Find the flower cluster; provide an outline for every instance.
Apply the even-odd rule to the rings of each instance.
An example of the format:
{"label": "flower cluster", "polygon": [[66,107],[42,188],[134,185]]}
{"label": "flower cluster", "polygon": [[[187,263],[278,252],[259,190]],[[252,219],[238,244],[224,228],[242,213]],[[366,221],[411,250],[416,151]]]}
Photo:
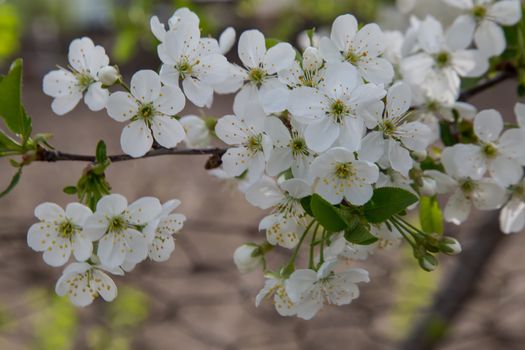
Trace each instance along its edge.
{"label": "flower cluster", "polygon": [[[525,105],[516,105],[517,124],[505,124],[501,115],[495,110],[477,111],[475,107],[460,100],[461,79],[485,77],[490,68],[489,59],[506,49],[500,25],[513,25],[521,19],[519,0],[491,1],[444,1],[465,11],[448,29],[430,15],[422,20],[413,17],[406,32],[383,32],[377,24],[358,25],[356,18],[348,13],[335,18],[328,36],[313,40],[301,53],[284,41],[274,45],[258,30],[243,31],[238,40],[238,63],[229,62],[224,55],[234,44],[235,32],[229,27],[218,40],[201,36],[198,17],[187,8],[177,10],[166,26],[153,16],[150,29],[159,41],[160,72],[141,70],[135,73],[128,88],[116,69],[109,66],[104,50],[86,38],[76,40],[70,45],[70,69],[51,72],[44,78],[44,91],[55,98],[53,108],[59,115],[72,109],[83,94],[90,109],[106,108],[110,118],[127,123],[121,135],[122,150],[133,157],[142,157],[153,147],[174,148],[183,140],[187,147],[208,147],[212,133],[228,146],[222,156],[222,165],[211,174],[236,182],[250,204],[271,211],[258,223],[266,238],[263,243],[248,243],[236,249],[233,260],[243,274],[262,267],[267,280],[255,303],[271,297],[279,314],[310,319],[326,304],[346,305],[359,296],[359,283],[370,281],[368,271],[351,265],[368,258],[374,251],[395,248],[404,240],[410,245],[420,266],[429,272],[437,267],[437,253],[458,254],[462,247],[454,238],[443,235],[442,222],[414,224],[406,212],[429,202],[439,210],[432,222],[442,220],[436,194],[450,194],[442,216],[447,221],[458,225],[466,220],[473,206],[481,210],[501,209],[501,229],[506,233],[521,231],[525,225],[525,128]],[[129,205],[122,196],[112,195],[101,199],[94,214],[78,203],[64,211],[48,203],[36,213],[43,222],[31,228],[29,244],[35,249],[43,251],[46,262],[59,266],[68,260],[71,249],[78,262],[69,266],[57,286],[58,294],[67,294],[80,305],[90,302],[95,291],[106,299],[114,298],[114,285],[104,271],[114,273],[128,271],[148,256],[154,260],[165,260],[174,247],[171,235],[179,230],[185,217],[170,213],[176,205],[169,201],[162,209],[158,201],[148,197]],[[235,95],[231,113],[215,121],[193,116],[178,117],[188,100],[198,107],[211,107],[215,93]],[[290,250],[290,261],[276,268],[267,263],[267,254],[276,247]],[[91,291],[81,301],[77,297],[80,288]],[[115,83],[125,90],[109,93],[109,86]],[[82,219],[67,212],[73,210],[84,213]],[[97,245],[97,255],[92,255],[92,241]]]}
{"label": "flower cluster", "polygon": [[173,212],[181,203],[177,200],[171,200],[162,204],[154,197],[144,197],[128,205],[126,198],[118,194],[112,194],[100,198],[95,211],[80,203],[69,203],[65,209],[54,203],[43,203],[35,208],[35,216],[41,221],[30,226],[27,238],[28,245],[36,251],[42,251],[44,261],[51,266],[58,267],[68,263],[72,254],[76,261],[68,265],[56,285],[57,295],[67,295],[75,305],[84,306],[91,304],[98,295],[107,301],[112,301],[117,296],[117,287],[108,274],[121,275],[132,270],[138,264],[148,258],[158,262],[167,260],[175,248],[173,235],[181,230],[186,216]]}

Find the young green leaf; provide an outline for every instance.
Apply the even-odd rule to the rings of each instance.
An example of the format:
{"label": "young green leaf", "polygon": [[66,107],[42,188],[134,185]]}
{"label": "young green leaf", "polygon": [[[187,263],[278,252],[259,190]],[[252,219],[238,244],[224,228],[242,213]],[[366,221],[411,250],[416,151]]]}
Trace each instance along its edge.
{"label": "young green leaf", "polygon": [[0,157],[3,153],[16,152],[21,152],[23,148],[14,140],[5,134],[0,129]]}
{"label": "young green leaf", "polygon": [[336,232],[341,231],[347,228],[347,224],[345,220],[341,215],[338,209],[320,196],[314,193],[311,198],[310,205],[313,215],[322,227],[323,226],[328,232]]}
{"label": "young green leaf", "polygon": [[11,180],[8,186],[4,191],[0,193],[0,198],[4,197],[6,195],[12,191],[18,183],[21,177],[22,172],[22,168],[19,168],[18,170]]}
{"label": "young green leaf", "polygon": [[96,150],[96,162],[99,163],[104,163],[107,159],[106,143],[102,140],[100,140],[97,145]]}
{"label": "young green leaf", "polygon": [[21,103],[22,75],[22,59],[18,59],[13,62],[8,73],[0,82],[0,115],[9,129],[15,134],[19,134],[24,143],[29,138],[32,129],[31,124],[31,120],[26,113]]}
{"label": "young green leaf", "polygon": [[430,197],[425,196],[420,198],[419,218],[420,220],[422,230],[427,233],[437,233],[442,234],[444,230],[443,223],[443,218],[441,210],[436,196]]}
{"label": "young green leaf", "polygon": [[308,196],[301,199],[300,198],[300,202],[303,208],[309,215],[313,217],[314,216],[312,212],[310,204],[311,200],[311,196]]}
{"label": "young green leaf", "polygon": [[400,188],[386,187],[375,189],[371,200],[364,205],[364,211],[366,219],[371,223],[382,223],[389,219],[394,215],[401,213],[418,200],[417,196],[406,190]]}
{"label": "young green leaf", "polygon": [[346,229],[344,235],[345,240],[351,243],[361,245],[368,245],[372,244],[378,240],[378,238],[370,233],[370,232],[363,224],[359,223],[352,229]]}

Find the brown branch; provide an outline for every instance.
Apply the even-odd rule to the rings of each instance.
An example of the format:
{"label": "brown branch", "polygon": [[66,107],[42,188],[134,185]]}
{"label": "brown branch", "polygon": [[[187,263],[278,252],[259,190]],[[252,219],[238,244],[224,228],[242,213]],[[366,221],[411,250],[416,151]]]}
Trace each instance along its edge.
{"label": "brown branch", "polygon": [[[221,156],[227,150],[222,148],[211,148],[189,149],[171,149],[160,148],[156,149],[153,149],[141,157],[135,158],[125,154],[111,155],[107,157],[113,162],[117,162],[138,159],[169,155],[204,155]],[[95,162],[95,156],[66,153],[56,150],[52,150],[40,149],[37,156],[36,161],[52,162],[63,161],[74,161]]]}
{"label": "brown branch", "polygon": [[508,68],[494,78],[485,81],[478,85],[466,90],[461,93],[458,99],[460,101],[466,101],[479,94],[507,80],[516,77],[517,73],[515,69]]}

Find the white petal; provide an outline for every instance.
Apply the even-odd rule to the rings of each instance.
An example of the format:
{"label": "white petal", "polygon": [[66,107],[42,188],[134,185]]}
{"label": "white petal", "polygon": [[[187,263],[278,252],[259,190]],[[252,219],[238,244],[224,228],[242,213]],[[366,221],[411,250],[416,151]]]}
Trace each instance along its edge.
{"label": "white petal", "polygon": [[72,247],[75,258],[78,261],[84,261],[90,258],[92,254],[93,249],[93,245],[90,239],[86,238],[81,232],[73,237],[72,243]]}
{"label": "white petal", "polygon": [[150,150],[153,143],[153,138],[150,130],[145,123],[141,120],[137,120],[132,122],[125,127],[122,132],[120,141],[122,149],[125,153],[133,157],[140,157],[147,153]]}
{"label": "white petal", "polygon": [[88,217],[84,223],[82,233],[86,238],[92,241],[96,241],[100,239],[106,232],[108,228],[108,221],[107,214],[103,213],[97,213],[89,217]]}
{"label": "white petal", "polygon": [[97,82],[90,85],[84,97],[84,101],[91,111],[98,111],[103,109],[106,105],[108,100],[109,94],[108,89],[102,88],[102,82]]}
{"label": "white petal", "polygon": [[43,92],[47,95],[54,97],[62,97],[71,95],[74,92],[79,92],[77,85],[77,80],[75,76],[71,72],[64,69],[59,69],[50,72],[45,75],[43,81]]}
{"label": "white petal", "polygon": [[340,128],[340,132],[338,140],[339,145],[346,148],[351,151],[358,151],[361,147],[361,140],[364,134],[366,129],[363,121],[361,118],[347,117],[344,121],[342,127]]}
{"label": "white petal", "polygon": [[341,62],[343,61],[343,57],[341,53],[334,43],[333,41],[326,37],[322,37],[320,41],[319,48],[321,54],[325,60],[329,63],[336,63]]}
{"label": "white petal", "polygon": [[388,157],[390,161],[391,167],[395,170],[401,173],[403,176],[408,177],[408,173],[413,166],[413,161],[408,151],[404,148],[397,142],[390,139],[388,142]]}
{"label": "white petal", "polygon": [[168,260],[172,253],[175,249],[175,242],[173,238],[174,237],[160,236],[156,237],[149,247],[148,255],[151,259],[155,261],[160,262]]}
{"label": "white petal", "polygon": [[499,219],[502,232],[507,233],[513,233],[522,231],[525,226],[525,203],[519,198],[513,198],[505,205],[501,211]]}
{"label": "white petal", "polygon": [[113,93],[109,96],[106,107],[109,116],[113,119],[120,122],[126,121],[130,119],[137,114],[139,108],[137,102],[130,93],[120,91]]}
{"label": "white petal", "polygon": [[363,139],[361,145],[361,149],[359,152],[359,159],[368,161],[373,162],[377,162],[382,156],[384,152],[385,148],[385,142],[382,133],[378,131],[374,131],[367,134]]}
{"label": "white petal", "polygon": [[139,99],[142,103],[147,103],[155,101],[160,95],[161,83],[159,75],[155,72],[151,70],[140,70],[133,75],[130,86],[131,92],[135,98]]}
{"label": "white petal", "polygon": [[98,242],[98,247],[97,254],[100,259],[101,263],[109,268],[113,268],[117,267],[123,263],[126,257],[126,250],[125,243],[122,237],[119,237],[117,241],[114,233],[104,235]]}
{"label": "white petal", "polygon": [[336,17],[332,25],[330,39],[335,45],[339,51],[346,51],[349,47],[351,43],[356,35],[358,24],[356,19],[353,15],[347,14]]}
{"label": "white petal", "polygon": [[86,206],[79,203],[71,203],[66,206],[65,214],[76,226],[83,226],[83,225],[87,218],[93,214],[90,208]]}
{"label": "white petal", "polygon": [[340,132],[339,126],[333,122],[330,118],[325,118],[308,126],[305,131],[305,139],[307,144],[309,148],[317,152],[322,152],[326,150],[331,146],[332,146],[339,136]]}
{"label": "white petal", "polygon": [[188,99],[198,107],[210,107],[212,103],[213,99],[213,89],[211,86],[197,80],[191,77],[187,77],[183,80],[182,85],[185,93]]}
{"label": "white petal", "polygon": [[64,264],[69,260],[71,253],[71,245],[69,239],[58,236],[53,239],[53,240],[46,250],[45,250],[43,255],[43,259],[48,265],[53,266],[60,266]]}
{"label": "white petal", "polygon": [[254,206],[258,207],[262,209],[267,209],[277,204],[284,199],[284,195],[273,178],[267,177],[263,177],[248,189],[245,193],[245,197],[248,202]]}
{"label": "white petal", "polygon": [[469,200],[464,196],[461,190],[457,190],[449,199],[445,207],[444,213],[444,217],[447,222],[451,222],[458,225],[465,221],[468,217],[470,213],[471,208],[471,204]]}
{"label": "white petal", "polygon": [[435,18],[431,17],[427,17],[421,24],[418,35],[419,44],[426,53],[435,54],[441,51],[445,43],[445,39],[442,26]]}
{"label": "white petal", "polygon": [[241,34],[238,44],[238,53],[239,57],[244,65],[249,68],[253,68],[258,67],[263,60],[264,56],[266,52],[266,47],[264,35],[260,31],[256,30],[247,30]]}
{"label": "white petal", "polygon": [[159,74],[161,80],[164,84],[178,87],[179,83],[179,79],[180,73],[172,64],[163,64],[161,67]]}
{"label": "white petal", "polygon": [[63,115],[69,112],[75,108],[78,103],[82,98],[82,93],[78,91],[77,92],[73,92],[73,94],[59,97],[56,97],[53,101],[51,107],[54,113],[58,115]]}
{"label": "white petal", "polygon": [[370,23],[372,24],[367,24],[360,29],[357,34],[352,45],[355,52],[361,54],[366,53],[368,57],[376,57],[383,53],[385,49],[385,39],[382,31],[378,25],[374,23]]}
{"label": "white petal", "polygon": [[235,43],[236,35],[235,29],[232,27],[227,27],[221,34],[219,38],[219,43],[220,51],[222,54],[226,54],[232,48]]}
{"label": "white petal", "polygon": [[523,103],[518,103],[520,102],[516,103],[514,110],[516,116],[517,122],[520,127],[521,128],[525,128],[525,104]]}
{"label": "white petal", "polygon": [[129,205],[126,215],[126,220],[132,224],[141,226],[147,224],[147,223],[160,215],[162,210],[162,206],[160,202],[157,198],[151,197],[142,197]]}
{"label": "white petal", "polygon": [[251,152],[245,147],[238,147],[236,148],[229,148],[226,153],[222,157],[223,167],[226,173],[230,176],[238,176],[242,174],[248,167],[251,160]]}
{"label": "white petal", "polygon": [[280,187],[288,193],[292,198],[300,199],[312,194],[312,190],[311,185],[307,182],[303,180],[299,179],[290,179],[280,183]]}
{"label": "white petal", "polygon": [[280,82],[278,78],[273,78],[265,81],[260,88],[258,94],[260,103],[265,113],[278,113],[283,111],[287,108],[290,92],[287,86]]}
{"label": "white petal", "polygon": [[326,100],[324,96],[316,89],[308,87],[298,87],[300,88],[293,89],[289,98],[288,108],[294,117],[304,122],[317,120],[322,118],[325,116]]}
{"label": "white petal", "polygon": [[504,126],[503,121],[501,114],[497,111],[492,109],[490,110],[485,110],[481,112],[475,117],[474,122],[474,130],[476,134],[482,141],[489,142],[493,142],[498,138],[502,131]]}
{"label": "white petal", "polygon": [[184,108],[185,104],[185,100],[184,95],[178,86],[163,86],[160,91],[160,95],[158,99],[154,101],[154,105],[156,110],[168,115],[172,116],[177,114]]}
{"label": "white petal", "polygon": [[478,26],[474,37],[477,48],[486,55],[490,57],[500,55],[505,49],[506,45],[506,41],[504,33],[501,27],[497,24],[491,21],[485,20]]}
{"label": "white petal", "polygon": [[394,84],[388,91],[387,98],[387,109],[389,118],[395,117],[399,117],[406,113],[410,107],[411,103],[411,91],[410,86],[402,82]]}
{"label": "white petal", "polygon": [[223,82],[228,76],[229,70],[230,65],[224,56],[219,54],[210,54],[203,56],[199,59],[199,63],[193,67],[193,76],[197,77],[202,83],[211,84],[219,84]]}
{"label": "white petal", "polygon": [[54,203],[46,202],[39,205],[35,208],[34,215],[42,221],[58,224],[65,219],[65,212],[61,207]]}
{"label": "white petal", "polygon": [[515,161],[507,158],[503,156],[499,156],[490,162],[489,171],[491,175],[497,183],[503,187],[505,187],[516,184],[522,179],[523,175],[523,170],[522,166]]}
{"label": "white petal", "polygon": [[498,1],[496,2],[488,8],[487,16],[492,19],[501,24],[510,26],[516,24],[521,18],[522,10],[521,12],[520,0],[504,0],[502,1]]}
{"label": "white petal", "polygon": [[290,67],[294,61],[295,57],[295,50],[290,44],[286,43],[279,43],[269,49],[266,54],[263,60],[263,66],[268,74],[274,74],[282,70],[286,69]]}
{"label": "white petal", "polygon": [[364,79],[370,82],[378,84],[387,84],[391,82],[394,76],[394,70],[392,64],[387,60],[383,58],[378,57],[374,58],[363,59],[358,62],[358,68]]}
{"label": "white petal", "polygon": [[452,58],[452,64],[455,70],[460,76],[465,77],[478,77],[484,74],[488,70],[489,66],[488,59],[478,50],[460,50],[453,53]]}
{"label": "white petal", "polygon": [[506,198],[506,192],[504,188],[489,179],[483,179],[478,182],[477,187],[473,195],[473,203],[475,207],[481,210],[493,210],[498,208],[502,206]]}
{"label": "white petal", "polygon": [[176,119],[172,117],[166,116],[157,116],[153,118],[151,127],[153,136],[158,143],[162,146],[166,148],[174,148],[178,144],[185,139],[186,135],[183,127],[180,122]]}
{"label": "white petal", "polygon": [[104,214],[110,217],[116,216],[122,214],[127,208],[128,204],[127,199],[123,196],[119,194],[111,194],[105,196],[101,198],[97,204],[96,210],[96,214]]}
{"label": "white petal", "polygon": [[155,37],[161,42],[163,42],[165,37],[166,31],[164,24],[160,23],[160,22],[157,16],[152,16],[150,20],[150,28]]}
{"label": "white petal", "polygon": [[369,185],[360,184],[345,188],[345,199],[349,201],[352,204],[358,206],[364,205],[366,203],[371,199],[373,192],[373,188]]}
{"label": "white petal", "polygon": [[317,274],[314,270],[306,269],[300,269],[293,272],[289,279],[285,281],[286,286],[286,290],[288,295],[292,301],[296,302],[300,302],[303,295],[307,291],[312,288],[317,281]]}
{"label": "white petal", "polygon": [[57,227],[56,225],[43,222],[32,224],[32,226],[29,229],[27,237],[27,242],[29,247],[36,251],[43,251],[47,249],[51,242],[58,234]]}
{"label": "white petal", "polygon": [[468,15],[462,15],[457,17],[453,24],[448,28],[446,35],[446,40],[449,48],[453,50],[458,50],[467,48],[471,43],[473,39],[475,28],[476,30],[476,22],[472,16]]}
{"label": "white petal", "polygon": [[131,229],[124,231],[126,243],[126,261],[133,263],[138,263],[146,259],[148,252],[148,244],[146,238],[138,231]]}
{"label": "white petal", "polygon": [[104,300],[108,302],[112,301],[116,298],[117,294],[117,287],[113,280],[109,276],[103,272],[95,269],[93,272],[93,277],[92,286],[99,294]]}

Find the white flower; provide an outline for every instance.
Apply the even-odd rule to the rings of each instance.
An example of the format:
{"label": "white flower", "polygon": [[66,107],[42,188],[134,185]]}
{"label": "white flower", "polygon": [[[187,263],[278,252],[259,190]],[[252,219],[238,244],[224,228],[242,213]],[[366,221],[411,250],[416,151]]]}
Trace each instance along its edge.
{"label": "white flower", "polygon": [[292,90],[288,109],[297,121],[307,124],[304,135],[308,147],[317,152],[322,152],[328,149],[336,142],[352,151],[357,151],[360,147],[361,139],[365,130],[361,111],[384,97],[385,93],[383,87],[372,84],[363,84],[355,68],[349,65],[339,63],[328,66],[324,80],[317,89],[306,87],[300,87]]}
{"label": "white flower", "polygon": [[109,64],[109,59],[103,47],[98,45],[96,47],[90,38],[84,37],[72,41],[69,48],[68,60],[70,65],[69,70],[62,68],[50,72],[43,78],[43,89],[44,93],[54,98],[51,106],[54,113],[61,115],[68,113],[74,108],[84,95],[84,101],[89,108],[93,111],[99,111],[105,107],[109,93],[107,89],[102,88],[103,83],[99,81],[98,72]]}
{"label": "white flower", "polygon": [[118,194],[111,194],[101,198],[97,204],[96,212],[85,221],[84,228],[85,234],[93,240],[99,240],[97,254],[102,264],[109,268],[115,268],[121,265],[125,262],[128,264],[138,263],[146,258],[148,251],[148,242],[145,236],[139,231],[139,227],[144,226],[158,217],[162,210],[162,207],[158,199],[150,197],[144,197],[136,201],[128,206],[126,198]]}
{"label": "white flower", "polygon": [[217,40],[210,38],[200,38],[200,28],[192,21],[182,21],[177,25],[176,29],[168,31],[165,35],[164,40],[158,47],[158,54],[163,64],[160,71],[160,76],[164,84],[176,86],[181,82],[185,94],[191,102],[200,107],[210,107],[213,100],[213,86],[225,80],[228,69],[228,63],[225,57],[221,54]]}
{"label": "white flower", "polygon": [[427,92],[429,96],[440,101],[454,102],[459,94],[460,84],[460,77],[479,77],[488,70],[488,59],[478,50],[466,49],[470,44],[470,38],[457,23],[444,33],[441,23],[431,17],[427,17],[419,26],[418,37],[418,45],[423,51],[404,58],[401,63],[401,71],[404,78],[412,85],[421,85]]}
{"label": "white flower", "polygon": [[241,273],[245,274],[253,271],[263,263],[263,254],[257,254],[259,247],[253,244],[243,244],[236,249],[233,256],[234,262]]}
{"label": "white flower", "polygon": [[288,296],[285,287],[285,280],[277,277],[269,276],[266,280],[263,288],[259,292],[256,297],[255,304],[257,308],[264,299],[269,299],[273,297],[273,303],[278,313],[282,316],[291,316],[296,314],[295,304],[291,300]]}
{"label": "white flower", "polygon": [[330,260],[323,263],[317,272],[310,269],[306,269],[296,270],[285,283],[287,293],[292,302],[296,304],[296,308],[297,316],[307,320],[313,318],[320,309],[326,304],[343,305],[348,304],[359,296],[359,291],[357,283],[364,282],[369,282],[368,271],[358,268],[352,268],[340,273],[333,272],[338,260]]}
{"label": "white flower", "polygon": [[124,152],[134,157],[141,157],[150,150],[154,139],[162,146],[166,148],[172,148],[185,138],[185,133],[181,123],[173,117],[184,108],[185,102],[184,96],[178,86],[162,86],[158,74],[151,70],[140,70],[133,75],[131,82],[131,93],[118,91],[110,95],[107,105],[107,111],[110,117],[119,122],[131,121],[123,130],[121,136],[121,145]]}
{"label": "white flower", "polygon": [[525,227],[525,181],[523,179],[511,187],[512,193],[511,198],[501,210],[499,219],[500,221],[500,227],[502,231],[507,234],[521,232]]}
{"label": "white flower", "polygon": [[234,68],[234,79],[237,83],[237,89],[241,88],[235,99],[254,100],[258,100],[266,113],[274,113],[283,111],[286,107],[288,99],[289,91],[287,87],[277,78],[277,73],[287,69],[293,64],[295,56],[295,51],[291,45],[287,43],[279,43],[267,50],[264,36],[259,30],[249,30],[242,33],[239,39],[238,48],[238,55],[245,68],[238,67]]}
{"label": "white flower", "polygon": [[504,32],[500,25],[508,26],[516,24],[521,18],[521,5],[519,0],[505,0],[501,1],[487,0],[442,0],[447,4],[461,9],[467,12],[467,13],[458,17],[455,21],[462,24],[462,30],[466,33],[474,34],[474,40],[477,47],[487,56],[499,56],[505,49],[506,45],[506,41]]}
{"label": "white flower", "polygon": [[181,203],[178,199],[173,199],[163,204],[161,212],[157,218],[149,223],[144,229],[144,233],[149,243],[148,248],[148,255],[150,259],[159,262],[168,260],[175,248],[175,241],[173,235],[180,231],[186,218],[183,214],[172,213]]}
{"label": "white flower", "polygon": [[300,202],[300,199],[312,194],[311,185],[300,179],[292,179],[286,180],[278,184],[272,178],[265,176],[247,190],[245,194],[247,200],[253,205],[265,209],[275,207],[272,214],[262,219],[259,225],[259,230],[266,230],[267,241],[273,245],[279,245],[289,249],[294,248],[297,244],[299,240],[299,235],[304,229],[307,223],[306,214]]}
{"label": "white flower", "polygon": [[373,191],[372,184],[378,181],[379,170],[376,165],[368,161],[356,160],[353,152],[340,147],[336,147],[331,149],[317,158],[312,165],[312,173],[319,179],[315,188],[315,192],[332,204],[337,204],[341,202],[343,198],[352,204],[357,206],[365,204],[372,197]]}
{"label": "white flower", "polygon": [[350,14],[346,14],[336,18],[332,25],[330,38],[322,38],[320,42],[320,50],[325,60],[329,63],[346,62],[358,68],[359,72],[365,80],[374,83],[382,83],[386,84],[390,82],[394,75],[394,70],[390,62],[384,58],[378,57],[385,51],[385,41],[381,30],[378,25],[374,23],[365,25],[359,31],[356,18]]}
{"label": "white flower", "polygon": [[[101,267],[97,266],[93,266],[87,263],[72,263],[65,268],[62,275],[56,284],[55,290],[59,296],[63,296],[67,295],[70,301],[77,306],[84,307],[92,303],[94,299],[100,295],[104,300],[109,302],[115,299],[117,295],[117,288],[113,280],[105,273]],[[123,271],[119,269],[114,269],[110,271],[114,274],[123,275]]]}
{"label": "white flower", "polygon": [[286,127],[280,119],[271,116],[266,118],[265,125],[266,134],[272,139],[273,147],[271,155],[267,163],[266,170],[269,175],[275,176],[291,168],[294,177],[311,181],[310,167],[315,157],[315,152],[309,149],[304,138],[304,126],[292,120],[290,130]]}
{"label": "white flower", "polygon": [[187,148],[195,148],[208,147],[210,142],[210,133],[205,121],[201,118],[197,116],[193,115],[189,115],[181,118],[180,122],[183,127],[185,131],[186,136],[184,142]]}
{"label": "white flower", "polygon": [[311,47],[307,47],[303,53],[303,59],[301,63],[294,61],[292,65],[288,68],[277,73],[278,74],[280,81],[292,88],[303,86],[316,87],[324,80],[324,71],[323,67],[324,61],[318,49]]}
{"label": "white flower", "polygon": [[[378,125],[379,131],[374,131],[368,134],[363,141],[362,154],[364,159],[373,162],[378,161],[380,156],[383,155],[391,168],[408,177],[408,172],[413,166],[413,160],[408,151],[421,152],[425,152],[431,139],[431,129],[421,122],[415,121],[406,121],[410,115],[407,113],[411,104],[411,91],[409,85],[402,83],[395,83],[388,91],[386,108],[384,112],[374,115],[370,114],[370,118],[367,122],[367,127],[372,128]],[[378,111],[382,111],[382,102],[378,107]]]}
{"label": "white flower", "polygon": [[91,256],[92,250],[92,241],[81,231],[86,220],[92,213],[89,208],[79,203],[72,203],[68,204],[65,211],[61,207],[54,203],[47,202],[36,207],[35,211],[35,215],[41,222],[32,225],[29,230],[27,238],[28,245],[36,251],[44,251],[43,258],[46,263],[52,266],[60,266],[66,263],[69,259],[72,251],[77,261],[82,261],[86,260]]}
{"label": "white flower", "polygon": [[229,176],[239,176],[248,169],[248,177],[255,181],[263,174],[265,167],[265,162],[269,159],[272,149],[272,141],[264,132],[265,114],[257,103],[247,103],[241,106],[239,105],[234,105],[234,113],[237,115],[227,115],[221,118],[216,124],[215,131],[218,137],[227,144],[233,146],[222,156],[223,168]]}
{"label": "white flower", "polygon": [[425,175],[433,178],[436,182],[436,193],[446,193],[453,192],[449,198],[444,211],[444,217],[446,221],[459,225],[467,219],[470,213],[472,205],[481,210],[493,210],[499,208],[505,202],[506,196],[506,190],[489,178],[483,178],[479,172],[467,173],[466,169],[463,164],[459,164],[457,159],[458,147],[456,146],[443,149],[441,160],[447,174],[434,170],[425,170]]}
{"label": "white flower", "polygon": [[457,164],[461,164],[464,170],[464,174],[477,173],[484,175],[488,168],[489,173],[501,186],[506,187],[519,181],[523,175],[523,170],[522,166],[525,165],[525,134],[519,128],[515,128],[504,131],[504,123],[500,113],[495,110],[486,110],[479,113],[474,120],[474,132],[478,139],[478,144],[471,144],[459,145],[457,148]]}

